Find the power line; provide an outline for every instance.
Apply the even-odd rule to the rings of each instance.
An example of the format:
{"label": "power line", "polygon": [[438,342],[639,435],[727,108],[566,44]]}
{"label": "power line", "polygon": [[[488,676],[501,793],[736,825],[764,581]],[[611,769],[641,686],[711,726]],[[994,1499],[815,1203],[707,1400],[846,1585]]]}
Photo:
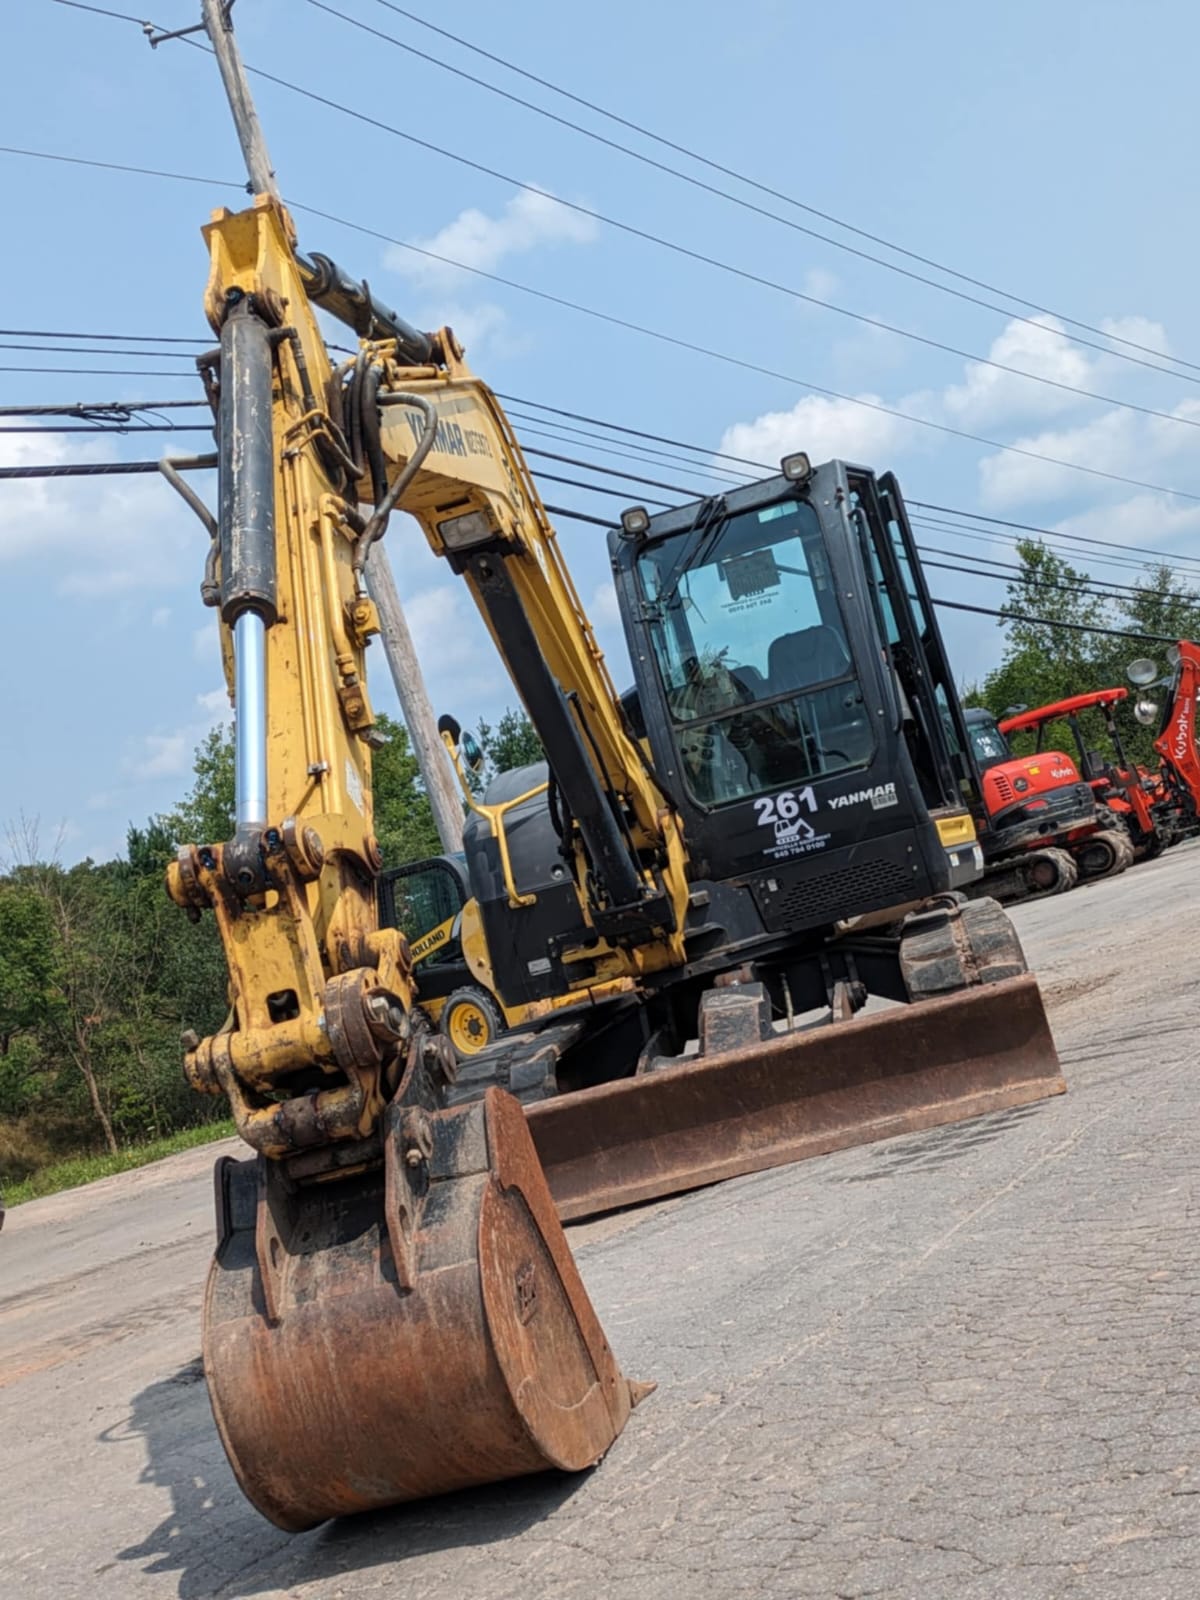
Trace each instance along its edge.
{"label": "power line", "polygon": [[[235,188],[244,193],[248,192],[247,183],[178,173],[166,170],[38,151],[25,148],[0,145],[0,154],[10,154],[22,157],[167,179],[214,187]],[[67,0],[57,0],[57,3],[67,3]]]}
{"label": "power line", "polygon": [[1062,322],[1133,350],[1170,360],[1200,373],[1200,364],[1185,361],[1097,327],[1000,288],[895,243],[786,194],[653,131],[520,66],[388,0],[376,0],[387,9],[552,92],[689,159],[764,194],[906,258],[1043,315],[1055,316]]}
{"label": "power line", "polygon": [[121,437],[144,433],[213,433],[213,425],[145,424],[138,423],[131,425],[111,424],[107,425],[35,424],[24,426],[0,425],[0,434],[28,435],[33,434],[82,434]]}
{"label": "power line", "polygon": [[973,512],[965,513],[942,506],[913,500],[906,504],[924,511],[956,516],[966,515],[977,522],[1033,534],[1046,535],[1069,542],[1099,545],[1103,547],[1127,550],[1131,549],[1150,557],[1160,557],[1168,563],[1181,559],[1171,554],[1148,547],[1140,547],[1124,545],[1097,537],[1070,533],[1063,530],[1052,530],[1011,520]]}
{"label": "power line", "polygon": [[1005,621],[1013,621],[1076,632],[1096,634],[1160,643],[1179,643],[1174,639],[1160,635],[1136,631],[1073,623],[1052,619],[1043,618],[937,598],[931,596],[932,603],[938,607],[999,618]]}
{"label": "power line", "polygon": [[83,0],[54,0],[54,2],[71,8],[103,16],[109,18],[131,22],[146,30],[151,25],[144,20],[125,13],[121,13],[91,4],[83,3]]}
{"label": "power line", "polygon": [[671,346],[831,398],[977,444],[1113,482],[1200,502],[1200,495],[1042,454],[1017,445],[1007,444],[863,398],[845,394],[780,371],[658,330],[483,269],[469,265],[301,202],[288,201],[290,208],[386,242],[516,291]]}
{"label": "power line", "polygon": [[[903,420],[952,437],[1108,481],[1200,503],[1197,494],[1058,458],[959,429],[860,397],[845,394],[780,371],[658,330],[433,252],[372,228],[295,200],[287,200],[290,209],[382,241],[529,296],[653,340],[832,399]],[[30,154],[45,159],[157,177],[180,176],[156,170],[1,147],[0,153]],[[0,367],[0,371],[106,372],[110,375],[159,376],[150,372],[121,372],[110,369],[45,369]],[[187,374],[160,374],[179,378]],[[213,180],[189,179],[185,181],[208,182]]]}
{"label": "power line", "polygon": [[206,400],[189,400],[171,399],[165,400],[134,402],[78,402],[67,404],[0,405],[0,416],[28,416],[59,415],[86,418],[98,418],[111,413],[115,422],[138,413],[175,409],[209,408]]}
{"label": "power line", "polygon": [[[54,479],[59,478],[154,474],[160,471],[158,460],[93,463],[44,464],[0,467],[0,480]],[[210,463],[205,461],[173,462],[178,470],[205,470],[216,462],[214,457]]]}
{"label": "power line", "polygon": [[149,369],[72,368],[12,365],[0,365],[0,372],[16,372],[46,375],[123,376],[151,377],[157,379],[178,379],[197,380],[197,374],[193,371],[177,371]]}
{"label": "power line", "polygon": [[[930,547],[921,546],[921,564],[923,568],[943,570],[981,580],[1005,583],[1013,587],[1063,592],[1105,602],[1111,602],[1128,608],[1129,600],[1126,595],[1112,592],[1112,587],[1097,587],[1092,584],[1068,584],[1031,575],[1011,576],[1003,572],[986,571],[976,566],[963,566],[960,562],[951,562],[932,559],[928,553]],[[1121,586],[1129,589],[1132,594],[1139,593],[1133,586]]]}
{"label": "power line", "polygon": [[[1071,344],[1076,344],[1180,380],[1200,383],[1200,378],[1159,363],[1162,359],[1175,362],[1179,359],[1095,329],[1101,338],[1155,354],[1161,359],[1153,362],[1113,348],[1111,342],[1104,344],[1068,333],[1063,329],[1051,327],[1044,322],[936,280],[837,239],[681,170],[500,87],[417,47],[319,0],[307,0],[310,5],[439,69],[471,83],[513,104],[517,105],[649,167],[679,180],[693,187],[846,253],[955,298],[1041,330],[1047,334]],[[433,26],[385,0],[379,0],[386,8],[429,27]],[[433,29],[467,49],[478,50],[473,44],[439,28]],[[500,63],[526,77],[532,76],[508,62]],[[687,152],[691,159],[702,160],[691,152]],[[488,56],[491,60],[502,61],[499,57]],[[1194,364],[1179,362],[1186,367]],[[477,51],[486,56],[489,52]]]}
{"label": "power line", "polygon": [[86,346],[65,346],[6,341],[0,340],[0,349],[27,351],[42,354],[61,354],[119,356],[153,359],[194,361],[195,357],[192,352],[133,349],[109,346],[99,350]]}
{"label": "power line", "polygon": [[[556,204],[670,252],[797,301],[830,311],[856,322],[962,359],[1076,396],[1164,420],[1200,429],[1200,418],[1187,417],[1110,396],[985,357],[828,301],[576,202],[551,195]],[[474,159],[448,149],[271,72],[246,64],[246,72],[331,110],[472,170],[544,198],[546,191]]]}
{"label": "power line", "polygon": [[[159,472],[158,461],[134,461],[130,462],[53,464],[0,467],[0,481],[126,475],[146,475]],[[935,598],[932,603],[940,607],[994,617],[1006,622],[1014,621],[1072,631],[1163,642],[1174,642],[1164,636],[1129,630],[1036,617],[1006,608],[1002,610]],[[539,479],[617,498],[625,498],[625,491],[540,471]],[[1027,579],[1027,584],[1032,587],[1088,594],[1097,599],[1121,602],[1122,596],[1102,592],[1085,585],[1063,585],[1049,580]],[[925,566],[958,572],[963,575],[1008,582],[1002,574],[981,572],[935,560],[922,560]],[[598,526],[611,527],[610,521],[577,511],[546,505],[547,513]],[[604,472],[608,470],[586,461],[571,462],[590,472]],[[197,468],[213,465],[213,458],[188,463]],[[638,479],[634,474],[614,474],[636,481],[654,484],[654,480]],[[674,509],[662,501],[649,500],[647,504],[666,509]],[[207,431],[200,429],[182,429],[178,431]],[[553,457],[566,462],[570,458]]]}
{"label": "power line", "polygon": [[[942,536],[949,534],[966,541],[991,547],[1000,541],[1018,550],[1028,539],[1015,534],[966,528],[959,523],[916,515],[912,519],[914,527]],[[1038,542],[1059,558],[1075,560],[1082,556],[1087,558],[1090,566],[1111,567],[1127,571],[1144,572],[1149,562],[1132,554],[1136,547],[1121,545],[1119,549],[1130,551],[1130,555],[1104,555],[1097,551],[1079,550],[1073,546],[1056,544],[1053,534],[1038,535]],[[1200,577],[1195,558],[1183,556],[1174,558],[1169,568],[1178,576],[1193,582]]]}
{"label": "power line", "polygon": [[629,480],[684,495],[690,499],[705,499],[705,495],[692,488],[666,483],[628,472],[606,467],[576,458],[531,447],[524,450],[524,454],[592,471],[605,476]]}
{"label": "power line", "polygon": [[211,335],[206,339],[197,337],[187,338],[172,336],[83,332],[55,330],[56,331],[0,328],[0,338],[54,339],[100,341],[114,341],[127,343],[148,344],[154,343],[211,345],[214,341]]}

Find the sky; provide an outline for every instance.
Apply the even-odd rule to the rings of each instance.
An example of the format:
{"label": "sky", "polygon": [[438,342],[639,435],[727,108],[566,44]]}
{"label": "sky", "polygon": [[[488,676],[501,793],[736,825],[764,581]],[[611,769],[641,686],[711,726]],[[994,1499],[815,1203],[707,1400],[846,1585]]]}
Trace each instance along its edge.
{"label": "sky", "polygon": [[[257,76],[251,82],[281,188],[297,209],[301,247],[331,255],[419,326],[453,325],[475,370],[498,392],[760,461],[769,469],[793,449],[895,470],[909,499],[1200,560],[1200,367],[1200,315],[1194,294],[1197,220],[1192,194],[1200,12],[1178,0],[1133,9],[1104,0],[1018,0],[986,9],[945,0],[651,4],[611,0],[603,7],[473,0],[420,15],[475,45],[741,176],[727,177],[471,52],[373,0],[238,0],[234,17],[246,62],[325,98],[322,105]],[[64,861],[119,855],[129,825],[173,806],[189,789],[194,747],[227,712],[213,616],[199,602],[205,531],[158,476],[0,482],[0,830],[31,824]],[[150,48],[138,25],[47,0],[12,0],[4,8],[0,145],[204,179],[153,177],[0,152],[5,209],[0,294],[4,329],[205,339],[203,224],[215,206],[245,204],[242,160],[212,57],[183,41]],[[516,703],[466,595],[407,518],[394,519],[386,542],[435,706],[470,727]],[[0,406],[199,397],[184,345],[23,337],[0,333]],[[132,437],[0,432],[0,465],[142,459],[205,448],[204,434]],[[561,520],[561,542],[621,687],[629,677],[599,529]],[[525,445],[659,478],[661,500],[715,487],[698,465],[630,463],[547,421],[516,424]],[[580,470],[530,456],[548,502],[602,516],[656,496],[647,485],[586,475],[612,495],[547,482]],[[945,611],[941,619],[960,682],[974,681],[1000,660],[1004,636],[992,618]],[[453,65],[743,200],[740,206],[444,71]],[[971,540],[945,528],[920,532],[965,567],[1014,557],[1008,534]],[[930,573],[934,594],[987,607],[1001,604],[1004,585],[971,570]],[[197,21],[199,0],[154,0],[150,20],[167,30]],[[380,648],[370,658],[375,706],[397,712]],[[851,252],[861,251],[992,304],[975,305]],[[1134,580],[1099,553],[1076,561],[1099,578]],[[639,333],[525,290],[654,330]],[[364,33],[351,16],[413,49]],[[477,269],[450,268],[407,244]]]}

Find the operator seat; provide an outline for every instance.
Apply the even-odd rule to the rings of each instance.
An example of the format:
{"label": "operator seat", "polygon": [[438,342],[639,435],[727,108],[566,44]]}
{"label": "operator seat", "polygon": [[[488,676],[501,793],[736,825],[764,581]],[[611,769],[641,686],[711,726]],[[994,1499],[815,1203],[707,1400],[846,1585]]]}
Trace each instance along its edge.
{"label": "operator seat", "polygon": [[[854,663],[840,631],[824,623],[780,636],[769,646],[768,675],[771,694],[804,693],[807,688],[850,675]],[[804,702],[804,718],[818,747],[835,765],[854,764],[869,757],[872,739],[869,723],[862,710],[861,697],[855,686],[845,684],[807,692]]]}

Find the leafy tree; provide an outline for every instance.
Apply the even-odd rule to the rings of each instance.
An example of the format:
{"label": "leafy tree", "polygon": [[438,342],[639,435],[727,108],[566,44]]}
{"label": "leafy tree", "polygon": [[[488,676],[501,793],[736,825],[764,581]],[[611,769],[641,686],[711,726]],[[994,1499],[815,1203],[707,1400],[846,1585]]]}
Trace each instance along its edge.
{"label": "leafy tree", "polygon": [[[1163,666],[1166,641],[1200,635],[1200,596],[1180,583],[1167,565],[1152,565],[1131,592],[1092,593],[1101,584],[1036,541],[1020,541],[1021,574],[1009,585],[1003,612],[1007,635],[1002,663],[966,694],[969,703],[984,704],[999,717],[1014,706],[1036,707],[1084,692],[1126,685],[1126,666],[1137,655],[1156,656]],[[1126,751],[1132,760],[1154,765],[1153,733],[1120,709],[1116,717]],[[1108,740],[1100,714],[1088,711],[1079,719],[1087,746],[1104,750]],[[1043,746],[1075,751],[1074,736],[1065,724],[1050,724],[1043,735]],[[1017,736],[1017,748],[1032,748],[1032,736]]]}
{"label": "leafy tree", "polygon": [[376,836],[386,864],[395,865],[440,853],[441,846],[430,803],[422,781],[418,762],[412,751],[405,727],[386,715],[378,715],[377,729],[386,736],[387,742],[373,752],[372,777]]}
{"label": "leafy tree", "polygon": [[498,774],[545,760],[545,754],[541,741],[532,723],[523,710],[508,708],[501,716],[495,729],[482,720],[479,725],[478,739],[485,758],[484,785]]}

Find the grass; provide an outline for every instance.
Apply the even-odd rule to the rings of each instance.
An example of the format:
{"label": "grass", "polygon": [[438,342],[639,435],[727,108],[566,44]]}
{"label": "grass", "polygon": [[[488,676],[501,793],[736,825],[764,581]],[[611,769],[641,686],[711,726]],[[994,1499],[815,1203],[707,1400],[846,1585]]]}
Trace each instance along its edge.
{"label": "grass", "polygon": [[171,1155],[232,1135],[235,1131],[232,1120],[199,1125],[160,1139],[122,1149],[119,1153],[76,1156],[63,1159],[41,1168],[22,1181],[5,1187],[4,1202],[9,1207],[157,1161]]}

